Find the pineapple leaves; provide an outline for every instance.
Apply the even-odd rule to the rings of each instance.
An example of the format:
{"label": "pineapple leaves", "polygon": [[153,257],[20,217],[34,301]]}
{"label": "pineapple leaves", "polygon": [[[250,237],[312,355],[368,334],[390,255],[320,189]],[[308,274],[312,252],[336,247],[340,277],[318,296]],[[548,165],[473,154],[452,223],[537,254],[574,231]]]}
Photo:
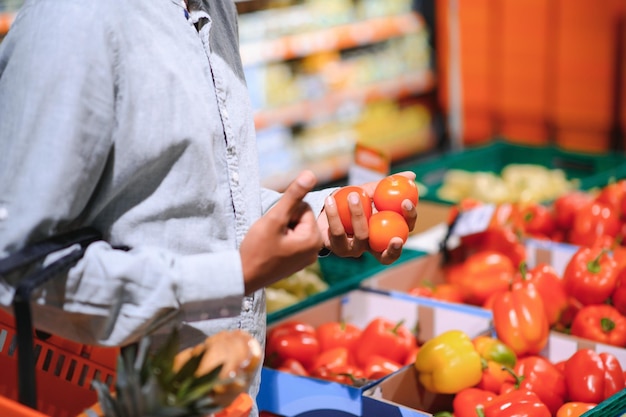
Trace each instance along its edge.
{"label": "pineapple leaves", "polygon": [[203,376],[186,380],[179,391],[177,396],[180,401],[184,401],[185,405],[191,403],[209,395],[218,379],[218,376],[222,368],[222,364],[218,366]]}
{"label": "pineapple leaves", "polygon": [[138,344],[126,347],[121,352],[117,359],[117,367],[114,393],[112,393],[109,386],[101,381],[93,380],[92,385],[96,391],[102,412],[104,417],[196,417],[208,415],[224,408],[217,404],[214,395],[215,384],[220,382],[219,376],[224,365],[219,365],[204,375],[196,375],[206,351],[203,351],[187,360],[178,371],[174,371],[174,363],[180,348],[179,330],[175,328],[163,345],[157,351],[151,351],[149,337],[144,337]]}
{"label": "pineapple leaves", "polygon": [[178,328],[174,328],[166,341],[156,352],[151,362],[152,372],[156,374],[159,380],[168,380],[172,378],[174,361],[175,357],[179,350],[180,344],[180,337]]}

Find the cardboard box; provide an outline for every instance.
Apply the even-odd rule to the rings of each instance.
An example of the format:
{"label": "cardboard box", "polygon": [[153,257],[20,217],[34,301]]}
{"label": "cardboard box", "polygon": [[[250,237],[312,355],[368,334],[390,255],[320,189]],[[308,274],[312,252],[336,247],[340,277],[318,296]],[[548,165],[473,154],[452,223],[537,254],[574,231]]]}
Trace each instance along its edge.
{"label": "cardboard box", "polygon": [[562,276],[568,263],[579,248],[580,247],[572,244],[555,242],[547,240],[526,239],[524,243],[527,251],[527,265],[531,268],[541,263],[546,263],[554,267],[557,273]]}
{"label": "cardboard box", "polygon": [[[453,395],[434,394],[427,391],[419,382],[417,372],[413,366],[408,366],[383,380],[368,387],[363,393],[363,417],[376,417],[380,416],[391,417],[407,417],[430,416],[441,411],[452,411],[452,405]],[[626,369],[626,349],[601,344],[555,332],[551,332],[548,344],[540,354],[553,362],[557,362],[568,358],[578,349],[589,348],[599,352],[610,352],[618,358],[622,366]],[[605,417],[615,417],[622,416],[626,409],[625,395],[625,391],[613,397],[598,405],[604,408],[603,414],[596,414]],[[604,411],[608,408],[620,410],[612,414]],[[613,404],[614,401],[621,401],[620,404]]]}
{"label": "cardboard box", "polygon": [[[381,316],[394,321],[404,320],[404,324],[411,329],[417,329],[417,340],[426,340],[448,329],[454,328],[466,331],[471,337],[481,333],[490,328],[490,319],[483,314],[478,316],[453,310],[444,305],[424,304],[414,299],[404,299],[365,289],[359,289],[319,304],[288,317],[276,324],[289,320],[301,320],[317,326],[328,321],[342,320],[364,328],[373,319]],[[307,417],[337,416],[362,416],[363,408],[362,400],[365,389],[381,381],[375,381],[363,387],[355,387],[319,379],[298,376],[263,367],[260,391],[257,400],[259,410],[273,413],[286,417],[294,417],[306,414]]]}
{"label": "cardboard box", "polygon": [[360,284],[365,291],[374,291],[389,295],[393,298],[400,300],[412,300],[422,306],[427,307],[439,315],[432,322],[432,328],[422,329],[423,340],[427,340],[448,330],[458,329],[460,322],[465,331],[472,336],[491,332],[491,321],[492,315],[490,311],[479,307],[465,304],[454,303],[428,298],[409,295],[408,291],[412,288],[420,285],[425,281],[435,284],[444,282],[444,277],[442,269],[442,255],[438,253],[421,257],[376,274],[365,280]]}
{"label": "cardboard box", "polygon": [[412,366],[407,366],[379,383],[371,386],[363,394],[363,417],[376,417],[380,416],[393,417],[431,416],[435,413],[441,411],[452,411],[452,402],[455,395],[434,394],[428,391],[419,383],[417,370]]}
{"label": "cardboard box", "polygon": [[[443,282],[442,257],[438,252],[408,262],[390,270],[381,272],[363,281],[361,285],[367,291],[386,293],[399,300],[414,300],[423,307],[432,306],[445,310],[433,323],[433,333],[428,338],[447,330],[458,328],[460,323],[470,328],[470,335],[485,327],[485,323],[490,323],[492,315],[490,311],[474,306],[451,303],[408,295],[406,291],[426,280],[435,283]],[[399,417],[430,416],[439,411],[450,410],[453,396],[428,393],[419,383],[416,371],[412,366],[408,366],[384,379],[367,387],[363,393],[363,417],[384,416]],[[548,342],[540,354],[555,363],[567,359],[578,350],[587,348],[600,352],[608,352],[616,357],[624,369],[626,369],[626,349],[604,344],[557,332],[551,331]],[[530,239],[525,242],[528,252],[528,262],[531,267],[540,262],[545,262],[554,266],[558,273],[562,273],[578,247],[574,245],[541,240]],[[615,410],[615,401],[624,401],[626,393],[616,400],[612,398],[601,404]],[[466,322],[466,317],[481,317],[485,322],[475,325]],[[626,412],[626,403],[616,408],[622,412]],[[611,412],[605,417],[616,417],[621,414]],[[607,413],[606,408],[599,409],[603,413]]]}

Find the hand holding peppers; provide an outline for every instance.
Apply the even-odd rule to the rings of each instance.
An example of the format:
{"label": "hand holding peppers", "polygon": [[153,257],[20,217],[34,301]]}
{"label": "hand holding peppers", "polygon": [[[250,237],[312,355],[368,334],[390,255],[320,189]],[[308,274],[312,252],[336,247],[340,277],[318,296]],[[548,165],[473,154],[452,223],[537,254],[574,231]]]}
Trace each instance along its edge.
{"label": "hand holding peppers", "polygon": [[425,388],[433,393],[452,394],[476,385],[481,380],[482,372],[481,359],[470,338],[466,333],[458,330],[452,330],[443,333],[423,344],[418,352],[415,363],[415,367],[418,372],[420,381]]}

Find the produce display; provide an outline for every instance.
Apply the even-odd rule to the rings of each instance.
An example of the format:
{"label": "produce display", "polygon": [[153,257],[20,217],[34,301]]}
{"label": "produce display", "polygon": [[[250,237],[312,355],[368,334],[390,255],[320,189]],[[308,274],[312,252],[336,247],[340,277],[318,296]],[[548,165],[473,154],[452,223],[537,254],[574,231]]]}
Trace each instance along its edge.
{"label": "produce display", "polygon": [[624,370],[614,354],[583,348],[563,360],[553,361],[536,353],[518,353],[498,336],[479,335],[472,338],[464,331],[452,330],[444,332],[422,343],[418,341],[413,333],[400,322],[396,323],[377,316],[363,328],[345,322],[331,321],[315,326],[300,320],[287,320],[270,329],[267,340],[265,366],[302,377],[321,379],[351,386],[359,387],[397,372],[408,365],[414,369],[421,386],[433,395],[453,396],[448,409],[426,410],[440,417],[508,416],[547,417],[578,416],[601,403],[626,387]]}
{"label": "produce display", "polygon": [[327,290],[329,286],[323,279],[319,261],[314,263],[291,275],[265,288],[267,304],[267,313],[274,312],[295,304],[305,299],[310,296]]}
{"label": "produce display", "polygon": [[[432,280],[427,276],[408,292],[412,295],[436,299],[450,303],[461,303],[491,311],[492,333],[471,334],[460,330],[444,331],[424,340],[417,339],[418,330],[379,317],[362,328],[343,322],[328,322],[316,327],[303,322],[283,321],[268,332],[265,366],[307,378],[328,380],[349,386],[362,387],[406,371],[408,364],[415,374],[420,388],[436,396],[448,396],[450,400],[445,407],[419,408],[437,416],[472,417],[526,416],[553,417],[577,416],[606,404],[607,400],[626,389],[624,357],[615,353],[626,347],[626,249],[623,237],[626,230],[626,179],[592,191],[569,190],[549,203],[525,202],[494,204],[493,216],[485,230],[461,237],[458,246],[450,248],[437,276]],[[539,261],[530,266],[525,241],[527,237],[575,244],[572,258],[558,271],[553,265]],[[550,341],[563,332],[581,340],[572,354],[559,353],[555,360],[555,347],[549,348]],[[464,199],[454,206],[448,220],[452,224],[460,213],[488,204],[474,199]],[[372,201],[370,221],[381,209]]]}
{"label": "produce display", "polygon": [[265,366],[298,375],[322,379],[360,387],[369,381],[376,380],[398,370],[403,366],[414,363],[419,346],[413,332],[401,322],[395,323],[381,316],[370,321],[364,329],[353,324],[336,321],[329,321],[316,326],[300,320],[285,321],[271,328],[268,332],[266,345]]}
{"label": "produce display", "polygon": [[466,198],[470,198],[489,203],[524,202],[541,202],[550,201],[567,192],[578,188],[576,180],[568,180],[564,171],[560,169],[553,169],[534,164],[508,164],[499,173],[478,171],[472,172],[459,169],[448,170],[444,176],[442,185],[437,192],[438,197],[447,201],[458,202]]}
{"label": "produce display", "polygon": [[[494,325],[500,337],[519,354],[540,352],[549,330],[556,330],[595,341],[626,348],[626,298],[625,293],[626,261],[623,234],[626,229],[626,213],[621,206],[626,200],[626,180],[620,180],[592,193],[574,191],[564,194],[548,206],[536,203],[518,204],[498,204],[487,230],[460,238],[460,245],[450,251],[448,263],[444,267],[445,282],[420,284],[409,291],[412,295],[435,298],[475,305],[492,310],[494,315]],[[575,252],[561,274],[543,261],[532,268],[526,266],[527,256],[523,240],[530,237],[574,244]],[[460,212],[477,207],[484,203],[466,199],[453,210],[450,221]]]}

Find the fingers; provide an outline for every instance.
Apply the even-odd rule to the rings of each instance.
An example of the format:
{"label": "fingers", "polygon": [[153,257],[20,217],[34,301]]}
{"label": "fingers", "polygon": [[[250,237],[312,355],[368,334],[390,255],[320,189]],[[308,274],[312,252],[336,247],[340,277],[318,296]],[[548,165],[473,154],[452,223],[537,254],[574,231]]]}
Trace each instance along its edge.
{"label": "fingers", "polygon": [[412,180],[415,180],[416,176],[415,172],[411,171],[404,171],[394,174],[397,175],[401,175]]}
{"label": "fingers", "polygon": [[332,195],[326,198],[324,209],[328,223],[328,241],[326,245],[330,247],[337,254],[341,256],[341,248],[348,246],[348,237],[346,236],[344,227],[339,216],[338,209],[334,198]]}
{"label": "fingers", "polygon": [[353,234],[349,236],[347,235],[339,214],[336,202],[333,196],[329,196],[326,201],[324,210],[327,218],[328,226],[328,234],[325,246],[330,248],[336,255],[345,256],[357,257],[363,254],[368,248],[368,220],[361,202],[360,196],[356,192],[348,194],[348,207],[350,211]]}
{"label": "fingers", "polygon": [[302,200],[314,187],[317,181],[315,175],[310,171],[303,171],[297,176],[295,180],[291,182],[279,200],[269,212],[278,219],[284,219],[287,221],[292,222],[302,210]]}
{"label": "fingers", "polygon": [[403,215],[411,232],[414,228],[417,220],[417,212],[416,208],[410,200],[407,199],[402,202],[402,207]]}
{"label": "fingers", "polygon": [[376,258],[378,259],[381,264],[387,265],[391,264],[397,260],[402,255],[403,241],[401,237],[395,237],[390,240],[388,247],[381,253],[373,253]]}

